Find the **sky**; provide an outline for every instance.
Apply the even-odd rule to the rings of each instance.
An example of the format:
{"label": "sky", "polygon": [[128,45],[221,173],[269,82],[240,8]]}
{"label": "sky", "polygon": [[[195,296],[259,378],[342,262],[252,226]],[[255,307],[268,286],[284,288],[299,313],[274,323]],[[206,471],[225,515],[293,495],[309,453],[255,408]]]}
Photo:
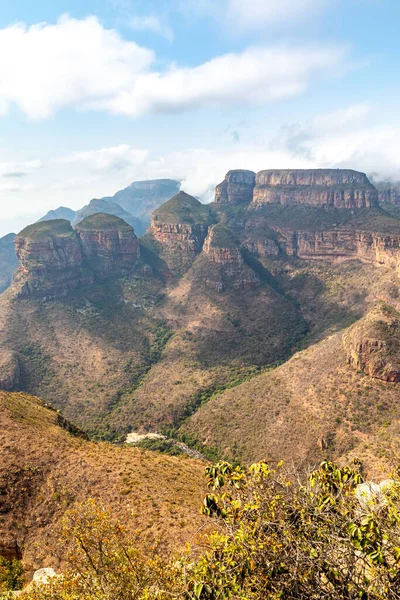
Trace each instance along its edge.
{"label": "sky", "polygon": [[398,35],[400,8],[399,0],[34,0],[1,1],[0,7],[0,236],[23,227],[59,205],[78,209],[93,198],[112,195],[135,180],[167,177],[182,180],[182,189],[206,201],[212,200],[213,189],[229,169],[344,167],[362,170],[377,180],[400,180],[400,154],[397,147],[400,136],[399,93],[400,41]]}

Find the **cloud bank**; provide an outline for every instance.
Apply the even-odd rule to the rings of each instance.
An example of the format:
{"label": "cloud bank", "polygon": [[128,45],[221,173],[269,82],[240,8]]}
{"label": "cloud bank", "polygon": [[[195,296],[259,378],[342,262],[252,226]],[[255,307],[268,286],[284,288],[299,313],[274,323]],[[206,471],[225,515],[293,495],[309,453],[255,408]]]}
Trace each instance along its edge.
{"label": "cloud bank", "polygon": [[[177,112],[210,106],[222,106],[240,104],[258,104],[302,94],[315,79],[323,77],[325,73],[336,73],[345,67],[347,50],[339,45],[325,45],[310,47],[290,47],[280,46],[248,48],[241,52],[222,55],[190,69],[170,63],[162,70],[156,70],[156,57],[153,51],[126,40],[115,30],[105,29],[95,16],[80,20],[64,16],[55,24],[39,24],[28,27],[21,23],[0,29],[0,55],[8,58],[0,62],[0,115],[7,115],[15,105],[30,119],[45,119],[66,108],[107,111],[133,117],[154,113]],[[156,21],[137,21],[136,26],[158,28]]]}

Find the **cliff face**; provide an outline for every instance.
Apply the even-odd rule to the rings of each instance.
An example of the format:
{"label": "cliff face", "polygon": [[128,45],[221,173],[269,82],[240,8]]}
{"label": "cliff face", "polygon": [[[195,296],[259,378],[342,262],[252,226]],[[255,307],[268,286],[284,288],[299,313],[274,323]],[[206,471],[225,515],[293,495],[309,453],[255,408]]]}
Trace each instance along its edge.
{"label": "cliff face", "polygon": [[389,306],[382,304],[374,309],[358,322],[353,325],[343,337],[343,343],[349,363],[358,371],[362,371],[374,379],[379,379],[389,382],[400,382],[400,314]]}
{"label": "cliff face", "polygon": [[91,216],[81,222],[76,228],[82,247],[84,258],[95,272],[103,276],[107,276],[119,268],[133,266],[139,258],[140,252],[137,238],[132,227],[116,216],[99,213]]}
{"label": "cliff face", "polygon": [[314,170],[268,170],[259,172],[256,177],[256,182],[253,195],[253,203],[257,205],[268,203],[287,205],[300,205],[329,206],[337,208],[362,208],[374,206],[378,203],[378,193],[376,189],[369,181],[365,174],[353,170],[331,169],[318,169]]}
{"label": "cliff face", "polygon": [[20,286],[19,297],[26,297],[51,299],[63,297],[75,289],[93,283],[95,276],[106,277],[118,272],[119,269],[133,268],[139,257],[139,245],[133,228],[122,220],[112,215],[98,213],[81,222],[75,231],[67,220],[45,221],[29,226],[16,236],[15,243],[16,253],[20,262],[20,266],[15,280]]}
{"label": "cliff face", "polygon": [[202,268],[205,283],[216,291],[221,292],[228,288],[237,289],[255,289],[260,283],[256,274],[249,266],[245,264],[242,254],[234,238],[232,231],[223,225],[218,224],[211,227],[204,243],[202,254],[204,258]]}
{"label": "cliff face", "polygon": [[26,228],[15,237],[15,250],[20,263],[20,267],[17,273],[17,279],[22,285],[19,296],[26,297],[34,297],[55,298],[65,296],[72,290],[82,285],[91,283],[94,279],[85,270],[81,247],[78,237],[67,220],[56,220],[37,223]]}
{"label": "cliff face", "polygon": [[252,201],[256,176],[254,172],[246,170],[232,170],[227,173],[223,182],[216,187],[215,200],[215,204],[230,204],[232,205],[247,204]]}
{"label": "cliff face", "polygon": [[210,221],[209,209],[194,198],[184,193],[180,192],[152,214],[151,231],[154,238],[161,246],[161,253],[172,273],[181,274],[188,270],[197,255],[201,252]]}

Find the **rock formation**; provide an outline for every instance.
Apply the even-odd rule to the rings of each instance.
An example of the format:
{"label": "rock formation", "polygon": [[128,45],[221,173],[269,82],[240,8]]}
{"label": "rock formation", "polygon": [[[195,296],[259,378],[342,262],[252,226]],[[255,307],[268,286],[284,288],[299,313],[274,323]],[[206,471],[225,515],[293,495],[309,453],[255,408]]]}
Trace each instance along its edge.
{"label": "rock formation", "polygon": [[20,232],[15,239],[16,254],[20,262],[20,267],[17,273],[17,281],[21,284],[20,297],[39,297],[48,299],[63,297],[73,290],[83,285],[92,283],[93,277],[85,268],[80,241],[68,220],[43,221],[29,226]]}
{"label": "rock formation", "polygon": [[227,204],[234,205],[247,204],[252,201],[256,177],[254,172],[246,170],[232,170],[227,173],[223,182],[216,187],[215,200],[216,204]]}
{"label": "rock formation", "polygon": [[137,262],[140,253],[138,240],[132,227],[124,221],[118,217],[110,214],[99,213],[88,217],[79,223],[76,228],[81,244],[84,258],[92,269],[98,274],[106,276],[122,267],[131,267]]}
{"label": "rock formation", "polygon": [[371,377],[389,382],[400,382],[400,314],[391,307],[381,303],[348,330],[343,337],[343,342],[349,363],[357,370],[365,373]]}
{"label": "rock formation", "polygon": [[197,255],[201,252],[211,219],[208,207],[184,192],[180,192],[152,214],[151,232],[155,240],[160,244],[162,256],[173,273],[181,274],[187,271]]}
{"label": "rock formation", "polygon": [[204,243],[202,255],[206,260],[202,261],[201,275],[206,284],[218,292],[223,292],[226,288],[239,289],[255,289],[260,283],[256,274],[250,267],[245,264],[242,254],[238,245],[234,238],[232,231],[224,225],[218,224],[210,228],[206,239]]}
{"label": "rock formation", "polygon": [[318,169],[314,170],[267,170],[259,172],[256,177],[256,183],[253,195],[253,203],[257,205],[268,203],[284,205],[298,205],[329,206],[337,208],[362,208],[374,206],[378,203],[378,193],[376,189],[369,181],[366,175],[357,171],[340,169]]}

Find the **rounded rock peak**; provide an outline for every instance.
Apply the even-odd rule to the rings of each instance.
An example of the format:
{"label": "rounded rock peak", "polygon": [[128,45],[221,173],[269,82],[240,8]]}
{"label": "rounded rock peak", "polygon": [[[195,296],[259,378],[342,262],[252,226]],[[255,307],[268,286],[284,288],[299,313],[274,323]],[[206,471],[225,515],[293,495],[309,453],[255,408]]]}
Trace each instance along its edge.
{"label": "rounded rock peak", "polygon": [[104,231],[105,230],[132,231],[133,233],[133,227],[119,217],[108,213],[96,213],[87,217],[78,223],[76,227],[77,231],[94,230]]}
{"label": "rounded rock peak", "polygon": [[208,224],[210,220],[210,215],[208,206],[203,204],[197,199],[183,191],[181,191],[159,207],[153,214],[153,222],[158,222],[172,224]]}
{"label": "rounded rock peak", "polygon": [[33,241],[41,241],[48,240],[55,237],[60,237],[60,238],[72,236],[74,235],[74,231],[69,220],[64,219],[53,219],[55,220],[42,221],[32,224],[26,227],[17,234],[16,239],[29,239]]}

